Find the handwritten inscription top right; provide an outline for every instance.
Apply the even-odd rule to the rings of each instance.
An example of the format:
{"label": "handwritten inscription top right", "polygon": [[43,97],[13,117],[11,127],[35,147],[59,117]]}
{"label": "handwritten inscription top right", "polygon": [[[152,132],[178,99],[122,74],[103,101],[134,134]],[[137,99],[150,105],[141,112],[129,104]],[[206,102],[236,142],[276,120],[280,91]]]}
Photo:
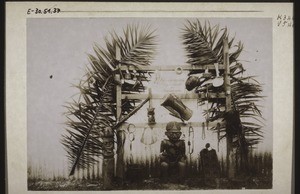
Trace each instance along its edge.
{"label": "handwritten inscription top right", "polygon": [[293,25],[293,16],[289,15],[282,14],[278,14],[277,17],[277,26],[280,27],[293,27],[294,23]]}

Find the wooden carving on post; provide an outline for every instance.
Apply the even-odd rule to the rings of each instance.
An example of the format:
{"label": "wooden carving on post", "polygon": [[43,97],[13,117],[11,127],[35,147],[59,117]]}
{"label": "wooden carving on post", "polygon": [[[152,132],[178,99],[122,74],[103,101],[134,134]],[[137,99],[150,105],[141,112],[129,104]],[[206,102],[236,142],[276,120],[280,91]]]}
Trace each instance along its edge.
{"label": "wooden carving on post", "polygon": [[[234,46],[234,38],[230,38],[226,28],[219,29],[219,26],[211,26],[209,22],[202,23],[198,20],[194,21],[188,21],[184,30],[183,39],[188,59],[188,63],[195,66],[203,66],[211,64],[224,64],[224,69],[220,71],[224,79],[223,87],[218,87],[214,85],[212,80],[219,76],[219,71],[205,71],[194,70],[190,71],[186,85],[188,90],[194,90],[198,93],[205,93],[203,99],[201,94],[198,100],[200,104],[208,100],[211,104],[210,108],[203,112],[208,121],[224,120],[227,124],[222,127],[218,126],[213,127],[210,129],[218,131],[220,141],[223,137],[227,139],[227,174],[229,178],[233,178],[241,174],[247,174],[247,159],[248,149],[260,142],[262,137],[261,124],[262,115],[257,105],[258,101],[264,97],[260,95],[262,90],[260,84],[255,80],[253,76],[243,76],[244,69],[241,62],[238,58],[243,49],[243,45],[240,41]],[[225,98],[208,98],[210,93],[218,94],[225,91]],[[202,76],[199,78],[191,74],[197,74],[202,72]],[[239,161],[238,171],[236,171],[237,167],[235,161]]]}
{"label": "wooden carving on post", "polygon": [[[104,156],[104,176],[108,176],[106,184],[108,188],[111,183],[111,177],[114,171],[113,163],[113,144],[112,133],[116,133],[116,129],[127,119],[135,113],[145,102],[140,105],[141,100],[129,99],[122,99],[117,111],[116,98],[116,88],[120,88],[123,93],[139,93],[145,91],[144,82],[149,80],[149,74],[144,71],[137,71],[136,66],[149,66],[154,56],[155,46],[155,38],[154,31],[151,31],[149,27],[140,27],[131,25],[124,29],[122,36],[112,31],[110,38],[105,38],[105,48],[98,45],[94,45],[95,56],[88,54],[89,64],[86,68],[86,73],[80,81],[75,87],[79,89],[80,93],[79,97],[66,105],[67,110],[66,115],[67,120],[66,123],[67,127],[66,132],[62,137],[62,143],[67,153],[71,166],[70,175],[73,175],[75,170],[79,168],[85,169],[98,161],[99,156]],[[129,70],[125,72],[120,70],[120,66],[126,66]],[[115,75],[119,76],[121,80],[115,80]],[[116,53],[119,49],[119,55]]]}
{"label": "wooden carving on post", "polygon": [[104,189],[111,189],[112,187],[111,183],[114,177],[114,135],[113,130],[111,127],[107,127],[105,128],[104,128],[102,136],[103,142],[103,181]]}

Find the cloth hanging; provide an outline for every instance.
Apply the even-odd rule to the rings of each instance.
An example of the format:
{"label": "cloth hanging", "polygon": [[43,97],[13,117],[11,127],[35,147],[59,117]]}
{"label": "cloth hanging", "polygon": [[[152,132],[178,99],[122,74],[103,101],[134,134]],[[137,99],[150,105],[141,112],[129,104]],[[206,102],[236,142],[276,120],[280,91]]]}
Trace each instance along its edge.
{"label": "cloth hanging", "polygon": [[154,129],[150,127],[145,127],[141,138],[141,143],[145,144],[146,145],[151,145],[157,142],[157,140],[158,140],[156,131],[152,130]]}
{"label": "cloth hanging", "polygon": [[202,173],[202,174],[205,179],[210,178],[216,178],[220,176],[220,168],[216,152],[214,149],[208,150],[207,148],[200,150],[200,166]]}

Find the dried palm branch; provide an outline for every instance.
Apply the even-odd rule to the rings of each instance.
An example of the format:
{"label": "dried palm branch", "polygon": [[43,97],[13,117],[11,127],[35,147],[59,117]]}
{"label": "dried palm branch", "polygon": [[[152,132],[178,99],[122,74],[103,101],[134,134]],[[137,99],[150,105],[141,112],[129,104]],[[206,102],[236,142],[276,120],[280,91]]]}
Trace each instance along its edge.
{"label": "dried palm branch", "polygon": [[[243,49],[243,45],[240,41],[234,44],[234,38],[229,39],[227,27],[220,29],[219,25],[211,26],[209,22],[202,23],[198,20],[192,21],[188,20],[183,31],[183,43],[187,53],[188,63],[192,65],[204,65],[214,63],[223,63],[223,39],[226,38],[230,40],[228,44],[229,48],[229,63],[231,83],[231,92],[233,109],[237,111],[238,117],[233,125],[235,125],[238,129],[233,135],[239,139],[244,139],[244,141],[238,141],[236,146],[248,147],[260,142],[263,137],[261,129],[262,119],[262,114],[257,104],[264,97],[261,96],[262,88],[260,83],[252,76],[243,77],[243,73],[245,70],[238,59]],[[226,118],[227,113],[225,111],[225,100],[208,99],[212,103],[212,107],[203,112],[204,117],[209,116],[209,121],[232,119],[233,118]],[[220,129],[215,126],[210,129],[224,133],[219,137],[226,137],[226,132],[225,127]],[[220,88],[209,87],[208,92],[216,93],[220,92]],[[199,98],[198,103],[203,105],[203,101],[208,100]],[[190,74],[196,73],[191,70]]]}
{"label": "dried palm branch", "polygon": [[[102,47],[96,43],[94,49],[95,55],[88,54],[89,65],[86,68],[85,74],[76,87],[80,92],[79,98],[65,105],[66,109],[66,133],[62,137],[61,142],[73,167],[70,174],[74,174],[76,164],[78,168],[84,168],[97,162],[94,156],[101,156],[103,152],[102,134],[104,127],[113,127],[116,123],[116,84],[122,84],[122,91],[125,93],[133,93],[146,91],[143,82],[148,81],[148,75],[141,71],[132,70],[125,73],[119,69],[119,65],[131,66],[142,65],[150,65],[155,53],[155,38],[154,31],[150,30],[149,26],[145,27],[141,27],[134,25],[129,25],[123,30],[123,35],[119,35],[114,32],[110,33],[110,38],[105,38],[105,46]],[[122,102],[122,115],[126,115],[137,106],[140,101],[124,99]],[[136,81],[135,85],[126,84],[125,74],[129,72],[132,76],[129,78]],[[116,73],[120,74],[122,79],[122,83],[116,82],[114,78]],[[120,56],[118,56],[117,49],[120,48]]]}

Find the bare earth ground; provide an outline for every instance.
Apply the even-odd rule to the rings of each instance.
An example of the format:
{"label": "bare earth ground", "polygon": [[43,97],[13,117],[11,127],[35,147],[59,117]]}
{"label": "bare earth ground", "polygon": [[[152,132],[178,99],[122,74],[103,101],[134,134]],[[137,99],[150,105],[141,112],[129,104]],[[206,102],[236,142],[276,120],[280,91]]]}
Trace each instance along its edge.
{"label": "bare earth ground", "polygon": [[[142,180],[138,181],[124,181],[123,184],[119,183],[114,183],[114,186],[112,190],[196,190],[219,189],[272,189],[272,177],[253,177],[242,180],[238,180],[230,181],[224,177],[219,180],[219,188],[217,188],[215,181],[211,181],[205,184],[202,178],[196,177],[192,177],[184,180],[177,180],[173,179],[167,180],[162,180],[158,178],[149,178]],[[53,180],[28,180],[28,190],[104,190],[103,187],[102,180],[85,180],[65,179],[61,179]]]}

